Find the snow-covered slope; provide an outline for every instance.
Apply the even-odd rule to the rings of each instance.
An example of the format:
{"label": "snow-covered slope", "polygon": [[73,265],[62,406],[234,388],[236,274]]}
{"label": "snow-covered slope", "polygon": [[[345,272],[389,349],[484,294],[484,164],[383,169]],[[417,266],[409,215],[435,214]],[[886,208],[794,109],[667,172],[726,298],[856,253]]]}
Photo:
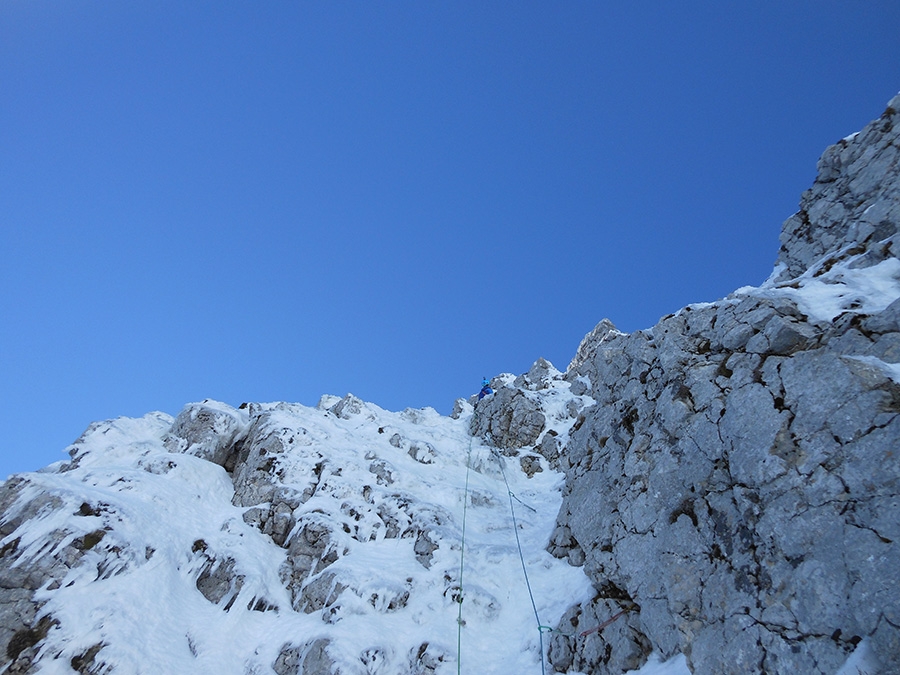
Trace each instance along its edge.
{"label": "snow-covered slope", "polygon": [[[47,620],[37,634],[25,625],[10,641],[13,673],[34,658],[44,673],[98,672],[137,673],[326,673],[456,673],[458,653],[465,673],[524,673],[541,671],[537,611],[542,625],[554,625],[573,600],[586,600],[593,591],[582,572],[545,552],[559,506],[562,476],[535,452],[523,463],[519,450],[501,454],[467,433],[474,410],[462,402],[457,420],[426,409],[393,413],[351,397],[325,397],[316,409],[285,403],[253,404],[241,410],[210,401],[188,406],[176,420],[161,413],[94,424],[71,448],[72,462],[17,477],[5,486],[2,560],[5,581],[38,584],[34,597]],[[523,556],[535,602],[533,609],[518,550],[504,473],[512,493]],[[542,396],[556,407],[573,398],[560,378]],[[574,419],[552,417],[554,433],[564,434]],[[458,629],[461,558],[463,562],[462,629]],[[461,553],[463,514],[466,518],[464,557]]]}

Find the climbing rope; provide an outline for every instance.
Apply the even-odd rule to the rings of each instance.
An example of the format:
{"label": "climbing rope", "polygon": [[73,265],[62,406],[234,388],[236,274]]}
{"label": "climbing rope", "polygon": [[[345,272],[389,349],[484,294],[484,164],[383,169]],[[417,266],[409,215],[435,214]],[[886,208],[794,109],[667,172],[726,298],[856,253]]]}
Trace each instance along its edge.
{"label": "climbing rope", "polygon": [[[474,439],[474,435],[470,435],[467,453],[466,466],[466,477],[465,482],[460,553],[459,587],[457,599],[458,606],[458,616],[457,620],[458,628],[458,637],[457,674],[461,675],[461,639],[463,623],[462,615],[464,558],[467,508],[468,502],[469,483],[472,447]],[[477,415],[477,408],[473,414],[473,424]]]}
{"label": "climbing rope", "polygon": [[[526,585],[538,630],[541,668],[542,675],[546,675],[545,666],[543,636],[544,632],[556,632],[553,628],[542,624],[540,618],[529,577],[519,534],[514,502],[516,501],[532,512],[537,513],[536,509],[522,501],[511,489],[502,458],[495,446],[490,449],[497,460],[507,491],[516,543]],[[458,595],[456,599],[459,604],[457,622],[458,626],[457,647],[457,675],[461,675],[461,638],[464,622],[462,618],[464,559],[465,548],[466,524],[472,449],[474,440],[474,434],[470,434],[467,452],[461,535],[459,583]],[[473,410],[472,425],[475,425],[477,418],[477,407]]]}
{"label": "climbing rope", "polygon": [[[553,632],[575,640],[576,636],[542,624],[530,582],[519,534],[514,502],[515,501],[536,514],[536,509],[521,500],[511,489],[505,470],[503,459],[496,447],[490,447],[491,453],[495,456],[508,493],[511,514],[516,543],[526,585],[538,630],[541,668],[542,675],[546,675],[545,666],[543,636],[544,632]],[[464,622],[462,617],[464,560],[467,511],[472,450],[475,434],[470,434],[467,452],[460,555],[459,588],[456,600],[459,604],[457,622],[458,626],[457,663],[457,674],[461,675],[461,638]],[[604,629],[632,609],[627,607],[599,625],[579,634],[582,638]],[[472,423],[473,427],[477,418],[477,406],[473,412]]]}
{"label": "climbing rope", "polygon": [[553,631],[551,627],[542,625],[539,615],[530,582],[520,540],[514,506],[514,499],[533,511],[537,511],[521,501],[513,492],[510,487],[503,464],[502,458],[495,448],[491,450],[497,459],[508,493],[514,532],[524,577],[534,614],[538,630],[539,637],[540,657],[542,675],[545,675],[543,635],[544,631]]}

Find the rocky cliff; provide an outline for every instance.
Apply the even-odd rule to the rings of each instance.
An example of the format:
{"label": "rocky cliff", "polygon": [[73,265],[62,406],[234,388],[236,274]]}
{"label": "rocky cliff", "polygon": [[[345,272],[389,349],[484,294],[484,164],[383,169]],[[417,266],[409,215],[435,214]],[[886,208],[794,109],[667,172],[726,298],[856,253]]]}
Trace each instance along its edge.
{"label": "rocky cliff", "polygon": [[785,221],[776,271],[763,287],[742,289],[714,304],[688,306],[648,330],[625,335],[606,321],[585,338],[566,375],[576,393],[588,393],[595,403],[582,413],[560,457],[566,476],[565,493],[550,551],[584,568],[598,594],[592,601],[571,607],[561,626],[578,634],[624,608],[625,616],[602,631],[553,638],[549,657],[558,672],[618,673],[640,664],[650,650],[685,654],[693,673],[834,673],[860,641],[867,640],[886,674],[900,672],[900,302],[897,298],[900,279],[900,95],[878,120],[823,153],[814,186],[803,194],[799,212]]}

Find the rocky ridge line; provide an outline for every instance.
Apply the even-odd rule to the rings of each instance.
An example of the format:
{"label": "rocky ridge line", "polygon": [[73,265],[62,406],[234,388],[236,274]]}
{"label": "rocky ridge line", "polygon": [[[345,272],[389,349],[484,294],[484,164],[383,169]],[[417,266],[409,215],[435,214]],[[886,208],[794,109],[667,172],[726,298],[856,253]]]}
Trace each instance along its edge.
{"label": "rocky ridge line", "polygon": [[864,638],[887,674],[900,672],[900,392],[900,234],[900,95],[878,120],[824,152],[814,186],[803,194],[800,211],[785,222],[777,269],[763,287],[743,289],[716,303],[687,307],[648,330],[623,335],[606,321],[585,338],[566,374],[576,393],[588,393],[596,403],[584,411],[560,457],[567,476],[563,503],[550,551],[583,568],[599,594],[594,601],[572,607],[559,627],[569,634],[589,629],[624,608],[626,615],[603,630],[572,638],[556,634],[549,655],[558,673],[573,669],[593,675],[617,674],[642,664],[653,649],[666,656],[682,652],[694,674],[795,673],[832,675]]}

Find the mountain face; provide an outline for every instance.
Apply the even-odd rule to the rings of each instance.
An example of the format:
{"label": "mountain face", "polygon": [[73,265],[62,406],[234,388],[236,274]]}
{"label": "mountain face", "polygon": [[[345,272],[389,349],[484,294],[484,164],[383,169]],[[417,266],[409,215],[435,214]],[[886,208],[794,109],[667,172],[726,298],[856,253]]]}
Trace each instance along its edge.
{"label": "mountain face", "polygon": [[559,460],[566,474],[563,504],[549,550],[584,568],[599,596],[570,609],[563,621],[581,632],[619,608],[629,608],[626,618],[602,632],[576,638],[554,635],[549,658],[559,672],[571,668],[592,673],[622,673],[622,656],[654,649],[665,655],[682,652],[694,673],[834,673],[863,638],[889,673],[900,672],[900,302],[900,95],[879,120],[824,152],[814,186],[802,195],[801,210],[785,222],[776,272],[761,288],[745,288],[714,304],[688,306],[649,329],[625,336],[606,321],[585,338],[566,375],[574,394],[589,395],[595,404],[583,411]]}
{"label": "mountain face", "polygon": [[[94,673],[327,674],[450,673],[459,665],[484,673],[527,672],[539,664],[542,635],[537,619],[554,626],[573,600],[588,600],[593,590],[583,573],[545,550],[561,503],[562,474],[532,448],[501,449],[473,437],[468,428],[478,416],[470,404],[459,400],[455,419],[428,409],[391,413],[349,395],[343,398],[325,396],[315,409],[286,403],[250,404],[237,409],[212,401],[188,405],[176,418],[160,413],[93,424],[70,449],[71,461],[10,479],[0,491],[0,637],[5,673]],[[563,374],[548,367],[542,389],[526,396],[541,412],[541,434],[564,440],[588,398],[572,394]],[[531,602],[522,567],[526,566],[536,605]],[[493,380],[502,391],[513,376]]]}
{"label": "mountain face", "polygon": [[315,408],[285,403],[230,406],[212,401],[190,404],[175,418],[159,413],[92,424],[70,448],[71,461],[12,477],[0,489],[0,673],[184,673],[310,675],[497,673],[622,673],[656,659],[671,659],[669,673],[848,673],[848,657],[861,658],[868,673],[900,673],[900,157],[898,95],[881,118],[826,151],[798,212],[784,223],[777,266],[766,284],[740,289],[716,303],[687,306],[647,330],[624,335],[605,319],[584,339],[564,374],[540,358],[526,374],[494,377],[492,397],[458,401],[450,418],[429,409],[389,412],[353,397],[324,397]]}

